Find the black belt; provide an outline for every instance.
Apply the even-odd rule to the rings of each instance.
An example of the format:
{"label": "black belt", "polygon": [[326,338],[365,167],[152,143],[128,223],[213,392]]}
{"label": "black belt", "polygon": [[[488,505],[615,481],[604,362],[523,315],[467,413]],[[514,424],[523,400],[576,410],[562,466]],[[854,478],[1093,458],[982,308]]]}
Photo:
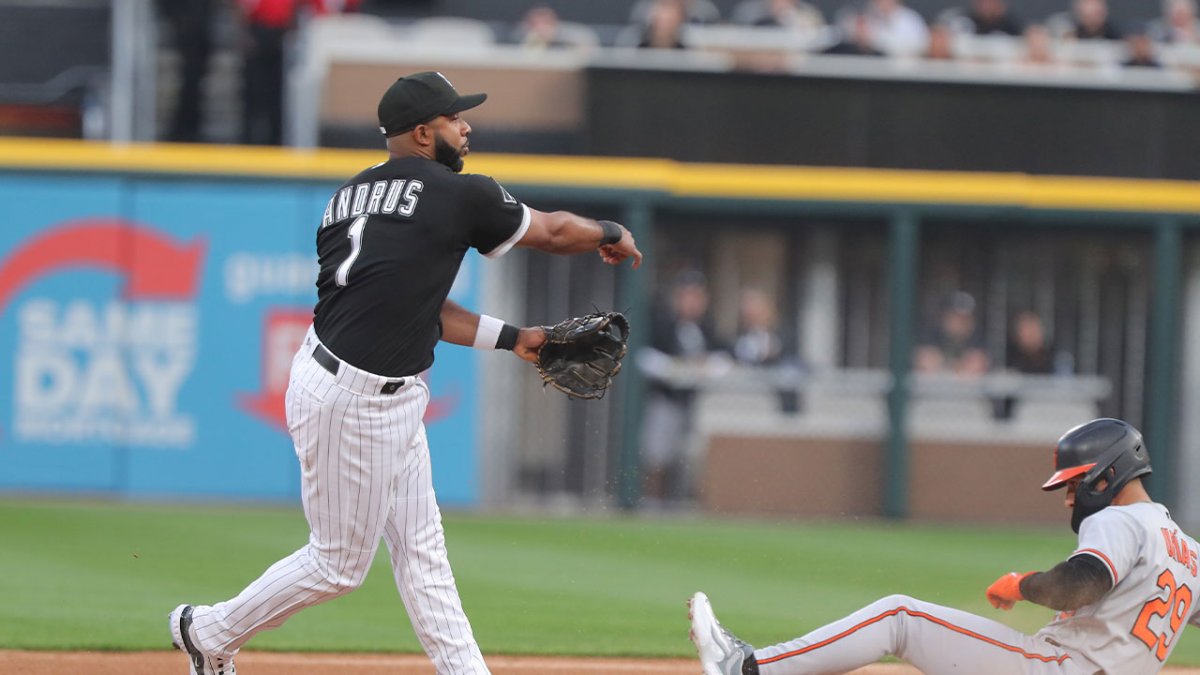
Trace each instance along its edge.
{"label": "black belt", "polygon": [[[315,348],[312,355],[315,361],[331,374],[335,376],[339,373],[340,361],[319,342]],[[396,393],[402,387],[406,384],[408,378],[402,378],[397,380],[389,380],[380,387],[380,394],[389,395]]]}
{"label": "black belt", "polygon": [[335,357],[322,345],[318,343],[312,354],[313,358],[325,369],[332,374],[336,376],[341,362]]}

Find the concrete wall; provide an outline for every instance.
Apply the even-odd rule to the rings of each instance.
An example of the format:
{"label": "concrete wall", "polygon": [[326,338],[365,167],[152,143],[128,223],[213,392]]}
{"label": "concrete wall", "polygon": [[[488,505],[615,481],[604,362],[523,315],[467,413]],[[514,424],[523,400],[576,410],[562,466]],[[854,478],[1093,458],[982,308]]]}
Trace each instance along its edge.
{"label": "concrete wall", "polygon": [[[707,445],[707,464],[700,481],[700,502],[711,513],[784,515],[799,517],[845,517],[882,515],[883,439],[823,437],[758,437],[747,435],[712,435]],[[1067,523],[1061,492],[1045,493],[1038,488],[1051,471],[1053,445],[1044,443],[915,440],[912,445],[908,484],[909,516],[929,521]]]}

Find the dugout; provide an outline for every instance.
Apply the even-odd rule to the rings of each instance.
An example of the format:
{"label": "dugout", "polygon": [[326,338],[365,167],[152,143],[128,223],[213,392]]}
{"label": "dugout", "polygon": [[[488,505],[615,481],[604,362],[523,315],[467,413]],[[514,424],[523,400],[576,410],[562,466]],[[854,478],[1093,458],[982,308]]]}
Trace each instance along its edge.
{"label": "dugout", "polygon": [[[1105,414],[1137,420],[1156,448],[1155,494],[1171,493],[1190,457],[1172,409],[1191,392],[1175,362],[1189,363],[1180,323],[1186,303],[1182,254],[1191,243],[1195,217],[1176,197],[1192,200],[1191,183],[892,171],[833,170],[674,164],[670,194],[651,193],[627,208],[622,217],[654,234],[647,245],[659,266],[648,274],[648,290],[615,288],[618,306],[627,291],[635,313],[648,311],[648,302],[681,258],[701,264],[727,338],[732,330],[732,300],[741,284],[767,285],[790,311],[781,329],[786,345],[805,365],[796,373],[680,373],[702,393],[690,453],[697,504],[713,512],[809,517],[904,516],[940,520],[1014,520],[1059,522],[1061,506],[1055,496],[1029,493],[1013,504],[1015,486],[1037,484],[1057,436],[1074,424]],[[603,462],[590,453],[594,425],[549,434],[567,445],[564,453],[537,456],[528,475],[558,476],[560,483],[528,483],[524,488],[578,494],[586,503],[603,504],[613,484],[628,507],[638,503],[636,472],[638,391],[621,391],[622,453]],[[913,372],[910,356],[943,294],[965,287],[979,299],[981,339],[996,368],[974,382]],[[1005,342],[1015,312],[1035,308],[1052,323],[1056,341],[1071,357],[1070,369],[1059,374],[1015,375],[1006,371]],[[548,191],[550,205],[594,207],[605,200]],[[789,410],[778,395],[787,388],[799,392],[799,410]],[[563,279],[571,278],[574,261],[546,262]],[[1016,403],[1002,415],[997,402]],[[538,286],[555,277],[534,275]]]}

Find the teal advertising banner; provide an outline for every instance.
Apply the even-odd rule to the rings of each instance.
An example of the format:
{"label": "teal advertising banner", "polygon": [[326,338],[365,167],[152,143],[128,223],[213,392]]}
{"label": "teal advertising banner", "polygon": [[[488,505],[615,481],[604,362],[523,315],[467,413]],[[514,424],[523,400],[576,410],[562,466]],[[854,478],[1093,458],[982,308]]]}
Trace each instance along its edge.
{"label": "teal advertising banner", "polygon": [[[298,469],[283,417],[283,400],[291,358],[311,319],[316,277],[315,232],[335,182],[92,176],[0,175],[0,355],[0,490],[97,493],[140,498],[190,498],[292,500],[299,497]],[[470,505],[478,502],[477,355],[470,349],[442,343],[427,378],[433,397],[425,419],[433,458],[435,487],[443,504]],[[480,255],[469,254],[451,296],[466,307],[477,307]]]}

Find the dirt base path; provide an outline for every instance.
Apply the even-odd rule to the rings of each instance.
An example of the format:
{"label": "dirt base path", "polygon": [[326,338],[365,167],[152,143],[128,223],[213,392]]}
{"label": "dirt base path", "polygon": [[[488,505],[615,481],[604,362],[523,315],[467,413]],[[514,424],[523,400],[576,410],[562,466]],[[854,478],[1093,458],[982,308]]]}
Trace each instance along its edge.
{"label": "dirt base path", "polygon": [[[120,653],[0,651],[0,673],[18,675],[167,675],[187,673],[187,662],[179,652],[148,652]],[[318,654],[289,654],[258,652],[246,652],[238,656],[237,665],[241,675],[433,675],[433,668],[424,656],[400,655]],[[617,659],[542,657],[510,657],[494,656],[487,659],[493,675],[697,675],[700,671],[696,661],[689,659]],[[855,670],[853,675],[919,675],[918,671],[908,666],[881,664]],[[1161,672],[1175,675],[1200,675],[1200,669],[1168,668]]]}
{"label": "dirt base path", "polygon": [[[187,673],[187,662],[179,652],[128,652],[120,653],[0,651],[0,673],[18,675],[176,675]],[[428,659],[422,656],[404,655],[319,654],[289,654],[258,652],[244,652],[237,657],[238,672],[242,675],[432,675],[434,671]],[[693,659],[621,659],[490,656],[487,661],[494,675],[699,675],[699,664]],[[877,665],[855,671],[855,675],[919,675],[915,669],[897,665]]]}

